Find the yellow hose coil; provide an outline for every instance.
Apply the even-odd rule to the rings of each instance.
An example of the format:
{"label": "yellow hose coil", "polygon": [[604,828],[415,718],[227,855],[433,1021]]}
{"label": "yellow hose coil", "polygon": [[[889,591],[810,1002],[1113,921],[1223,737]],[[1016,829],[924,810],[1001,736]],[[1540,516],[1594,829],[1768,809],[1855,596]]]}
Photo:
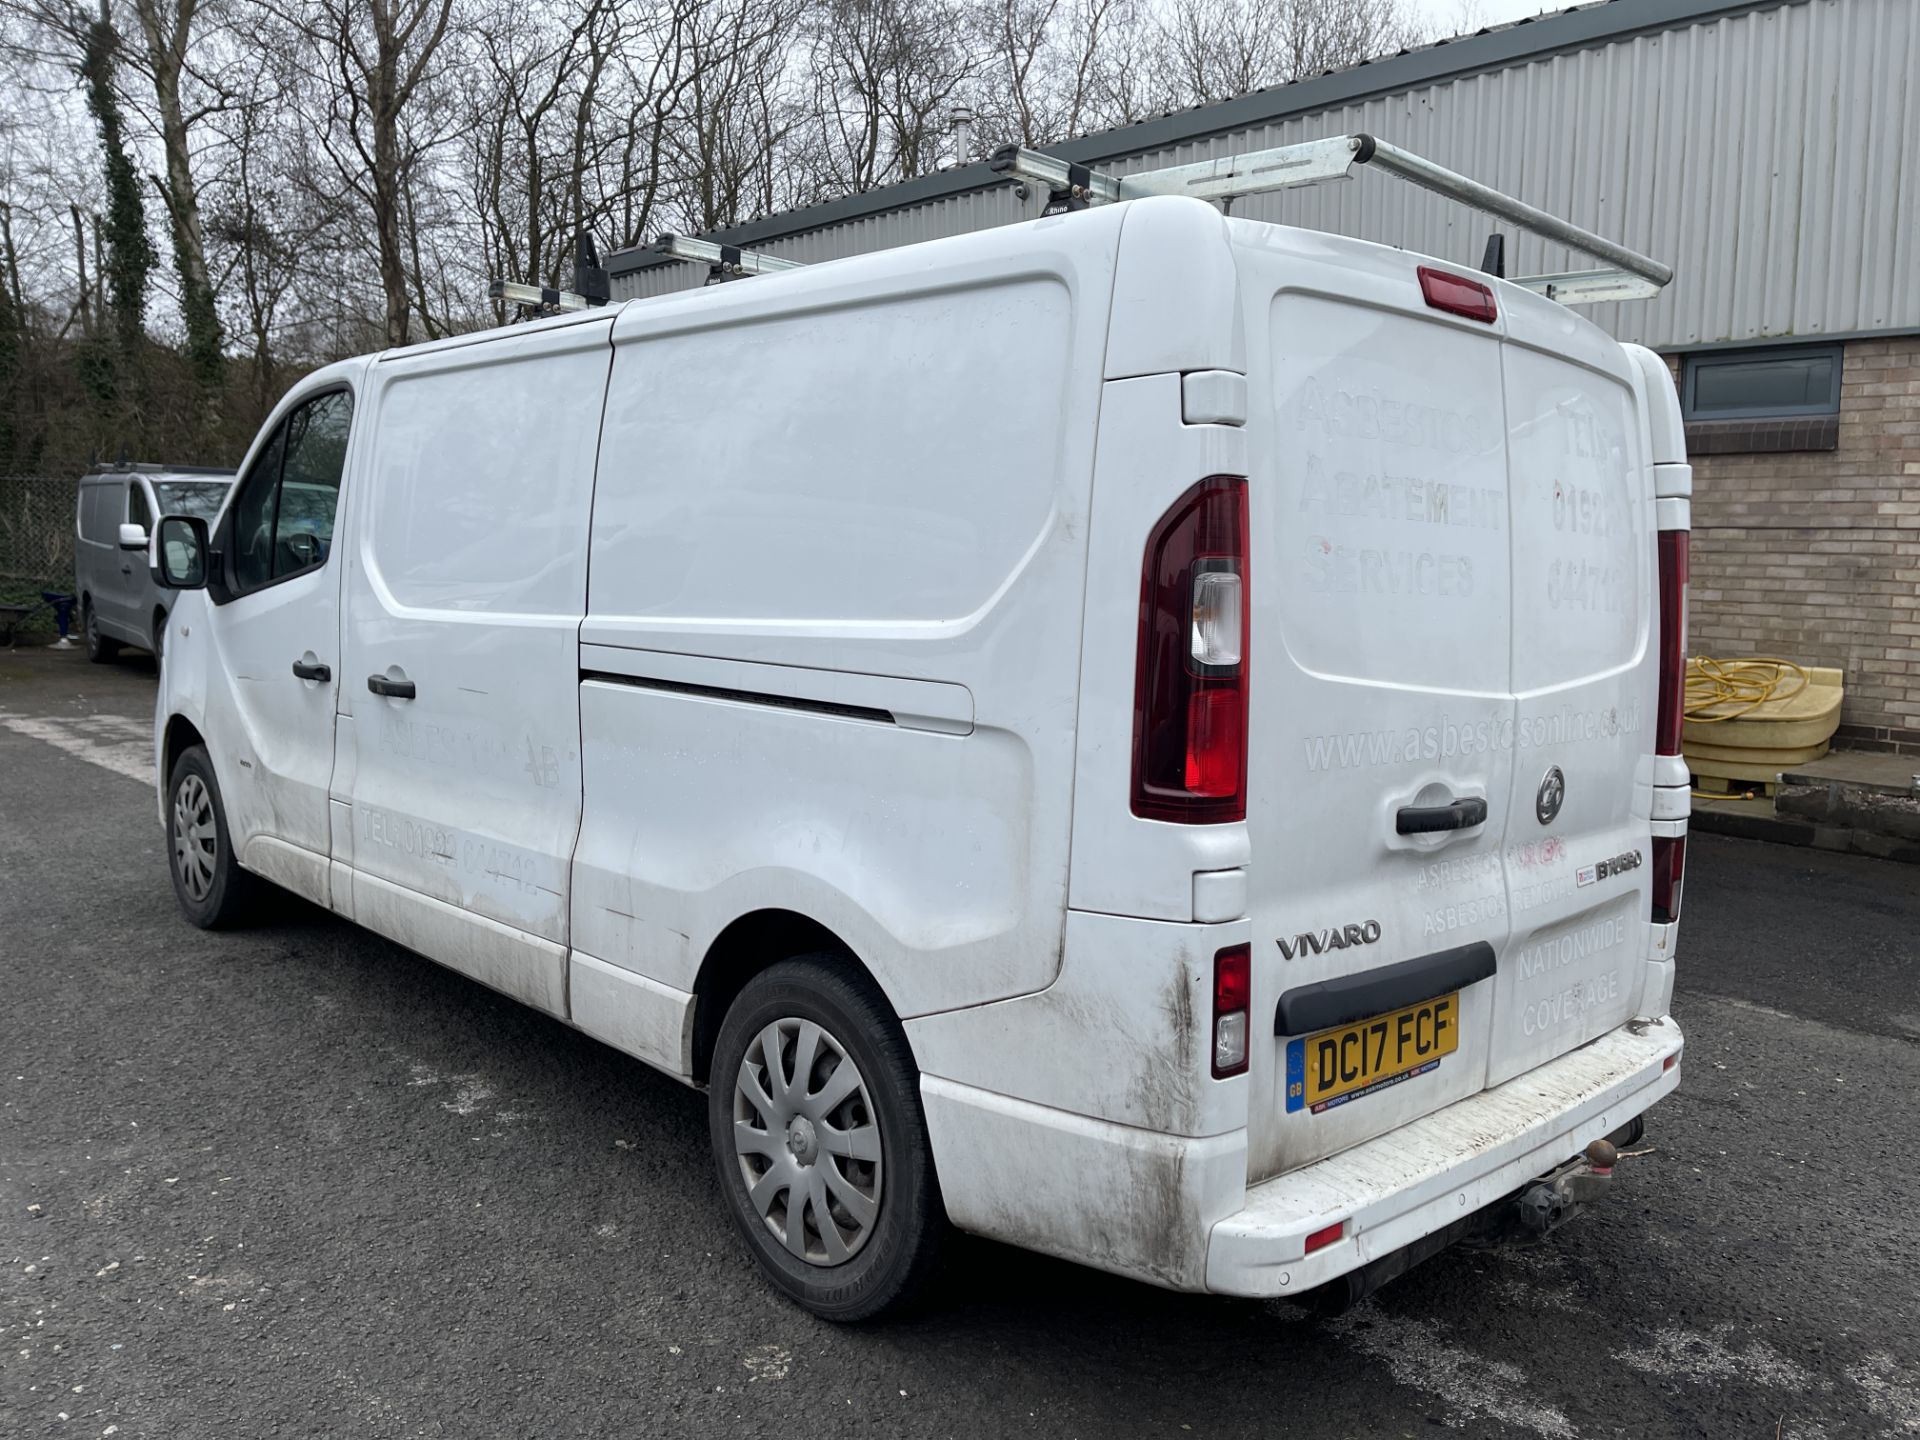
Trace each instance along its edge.
{"label": "yellow hose coil", "polygon": [[1756,658],[1730,661],[1706,657],[1693,657],[1689,663],[1683,702],[1684,719],[1698,723],[1715,723],[1741,718],[1767,703],[1795,696],[1811,682],[1807,670],[1793,661],[1773,658]]}

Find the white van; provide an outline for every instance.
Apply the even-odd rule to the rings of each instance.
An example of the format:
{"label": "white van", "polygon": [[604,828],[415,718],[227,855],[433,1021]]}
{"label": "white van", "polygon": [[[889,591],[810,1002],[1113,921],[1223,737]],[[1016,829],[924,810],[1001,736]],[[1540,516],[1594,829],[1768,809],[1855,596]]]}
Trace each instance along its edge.
{"label": "white van", "polygon": [[1544,1229],[1605,1180],[1615,1137],[1677,1084],[1681,1034],[1668,1015],[1687,789],[1677,744],[1688,476],[1673,385],[1662,362],[1520,286],[1370,243],[1228,218],[1195,199],[1146,199],[347,361],[306,378],[279,404],[217,522],[166,521],[155,563],[180,594],[155,739],[176,892],[192,923],[226,924],[268,879],[706,1091],[720,1185],[757,1261],[788,1296],[838,1320],[875,1315],[914,1289],[950,1226],[1181,1290],[1252,1296],[1353,1295],[1476,1224],[1523,1212]]}

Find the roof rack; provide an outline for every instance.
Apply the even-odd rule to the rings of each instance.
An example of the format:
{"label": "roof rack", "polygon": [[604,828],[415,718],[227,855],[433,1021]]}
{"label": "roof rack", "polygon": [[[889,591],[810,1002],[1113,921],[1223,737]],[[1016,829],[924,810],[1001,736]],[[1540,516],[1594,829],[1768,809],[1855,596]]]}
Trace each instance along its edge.
{"label": "roof rack", "polygon": [[606,306],[611,298],[609,275],[599,264],[596,244],[590,231],[582,230],[575,235],[574,289],[566,290],[494,278],[489,281],[488,298],[521,307],[533,318]]}
{"label": "roof rack", "polygon": [[657,251],[682,260],[709,265],[708,285],[753,275],[766,274],[803,267],[803,263],[729,245],[666,233],[657,237],[652,247]]}
{"label": "roof rack", "polygon": [[538,315],[547,315],[587,309],[595,302],[576,292],[503,280],[495,278],[489,281],[488,298],[514,305],[527,307]]}
{"label": "roof rack", "polygon": [[123,460],[116,462],[93,462],[85,473],[89,475],[141,474],[150,475],[163,474],[187,476],[230,476],[235,473],[232,468],[200,465],[179,465],[160,462],[141,462]]}
{"label": "roof rack", "polygon": [[1371,135],[1357,133],[1115,177],[1020,146],[1005,146],[988,161],[994,171],[1049,188],[1046,215],[1156,195],[1188,195],[1211,200],[1225,200],[1350,177],[1356,166],[1367,165],[1608,263],[1608,268],[1520,278],[1512,282],[1569,305],[1651,297],[1672,280],[1672,269],[1663,263]]}

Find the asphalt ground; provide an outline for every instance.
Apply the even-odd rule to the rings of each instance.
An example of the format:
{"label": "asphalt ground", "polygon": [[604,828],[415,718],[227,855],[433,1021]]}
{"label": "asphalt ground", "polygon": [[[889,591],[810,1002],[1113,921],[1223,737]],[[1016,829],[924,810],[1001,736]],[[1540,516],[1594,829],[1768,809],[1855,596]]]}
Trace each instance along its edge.
{"label": "asphalt ground", "polygon": [[1691,843],[1676,1014],[1688,1031],[1682,1090],[1650,1116],[1649,1153],[1625,1163],[1605,1203],[1535,1249],[1443,1253],[1335,1322],[1287,1306],[1174,1295],[980,1241],[965,1241],[923,1313],[884,1328],[832,1328],[774,1297],[735,1240],[711,1175],[701,1098],[563,1026],[295,900],[264,929],[203,935],[177,917],[150,788],[151,664],[141,655],[104,668],[46,651],[0,654],[0,1437],[748,1435],[811,1436],[1425,1435],[1440,1425],[1474,1436],[1871,1437],[1920,1433],[1920,868],[1704,836]]}

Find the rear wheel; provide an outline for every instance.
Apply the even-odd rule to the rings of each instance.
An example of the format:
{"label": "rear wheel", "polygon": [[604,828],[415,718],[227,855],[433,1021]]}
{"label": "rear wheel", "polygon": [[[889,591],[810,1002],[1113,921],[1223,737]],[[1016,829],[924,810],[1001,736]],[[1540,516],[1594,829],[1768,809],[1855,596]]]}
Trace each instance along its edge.
{"label": "rear wheel", "polygon": [[185,750],[176,760],[170,776],[167,807],[170,874],[178,903],[189,922],[202,929],[224,928],[246,919],[258,894],[259,882],[236,863],[220,790],[205,747],[196,745]]}
{"label": "rear wheel", "polygon": [[105,637],[100,631],[97,615],[90,598],[83,601],[82,622],[87,658],[93,663],[106,663],[115,658],[120,650],[119,642]]}
{"label": "rear wheel", "polygon": [[749,1250],[778,1287],[799,1304],[826,1319],[849,1322],[872,1318],[909,1301],[935,1267],[946,1227],[913,1061],[900,1025],[869,982],[847,972],[835,956],[817,955],[784,962],[753,978],[730,1008],[718,1035],[709,1086],[710,1133],[721,1186]]}

